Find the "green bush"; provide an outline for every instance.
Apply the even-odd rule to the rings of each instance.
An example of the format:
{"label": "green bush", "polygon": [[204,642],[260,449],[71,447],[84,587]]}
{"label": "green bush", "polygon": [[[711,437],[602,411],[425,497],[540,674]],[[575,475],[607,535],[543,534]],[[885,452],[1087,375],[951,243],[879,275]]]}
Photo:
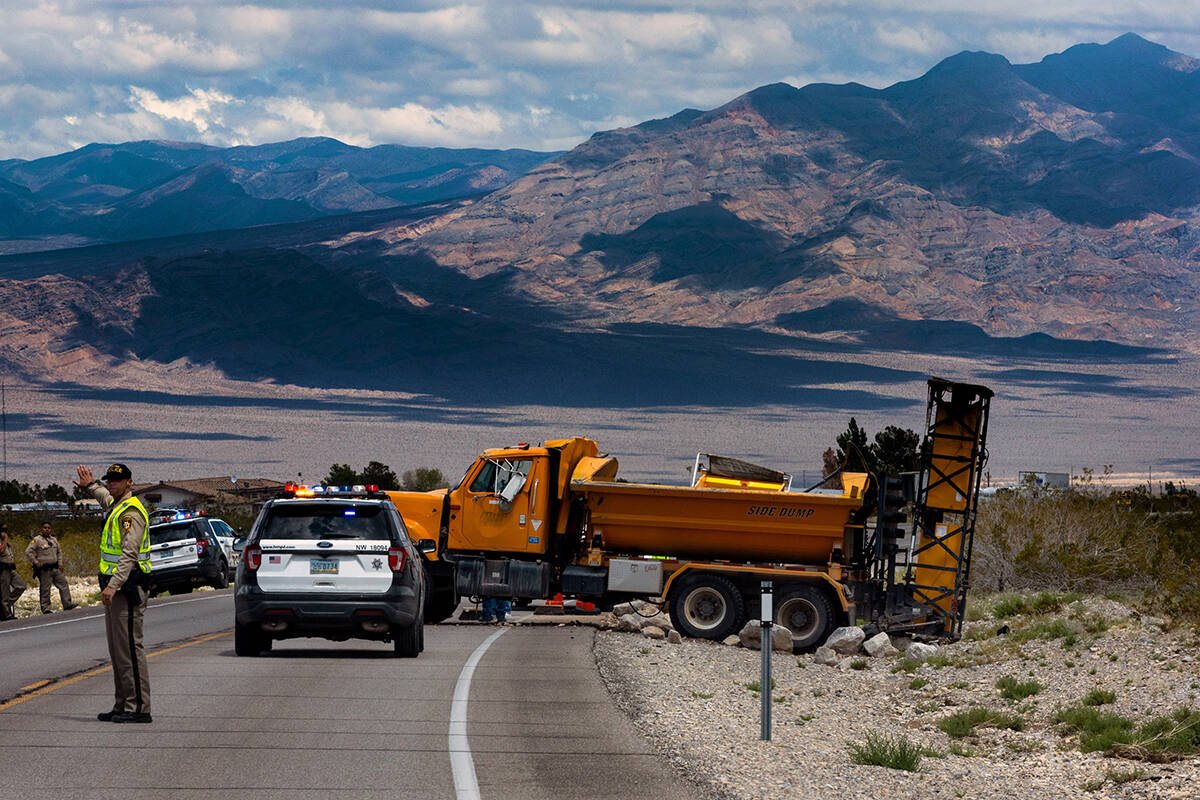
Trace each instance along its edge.
{"label": "green bush", "polygon": [[1176,491],[1154,497],[1143,488],[1113,493],[1087,469],[1081,482],[1067,491],[1043,491],[1030,487],[989,498],[979,508],[971,571],[973,590],[987,592],[1040,592],[1029,601],[1008,600],[999,604],[995,614],[1052,613],[1071,601],[1069,592],[1092,592],[1123,598],[1141,596],[1152,611],[1200,621],[1200,604],[1194,603],[1200,588],[1200,494]]}
{"label": "green bush", "polygon": [[973,735],[975,728],[983,726],[1012,729],[1018,731],[1023,730],[1024,722],[1021,717],[996,711],[983,706],[972,706],[967,709],[945,717],[938,721],[938,728],[952,738],[962,738]]}
{"label": "green bush", "polygon": [[1116,697],[1115,692],[1097,688],[1090,691],[1081,701],[1084,706],[1097,706],[1115,703]]}
{"label": "green bush", "polygon": [[909,684],[909,688],[913,690],[918,690],[928,685],[929,681],[924,678],[919,677],[913,679]]}
{"label": "green bush", "polygon": [[1044,687],[1037,680],[1022,682],[1011,676],[1004,676],[996,681],[995,686],[999,689],[1002,698],[1018,701],[1034,695],[1040,693]]}
{"label": "green bush", "polygon": [[1200,712],[1181,707],[1171,715],[1156,717],[1139,727],[1133,739],[1133,752],[1121,751],[1127,755],[1138,755],[1156,760],[1161,760],[1153,757],[1168,754],[1179,756],[1191,756],[1200,754]]}
{"label": "green bush", "polygon": [[924,748],[901,735],[868,733],[864,744],[848,743],[852,763],[863,765],[881,766],[899,770],[916,771],[925,752]]}
{"label": "green bush", "polygon": [[1014,629],[1010,634],[1010,638],[1017,643],[1023,643],[1037,639],[1047,640],[1064,639],[1077,633],[1073,623],[1061,618],[1057,618],[1051,621],[1041,621],[1019,628]]}
{"label": "green bush", "polygon": [[1200,755],[1200,713],[1187,708],[1178,709],[1170,715],[1154,717],[1136,728],[1133,720],[1114,713],[1103,712],[1092,706],[1078,706],[1058,710],[1051,720],[1064,726],[1065,731],[1079,734],[1081,752],[1110,752],[1125,757],[1156,761],[1169,760],[1173,758]]}
{"label": "green bush", "polygon": [[1003,597],[997,601],[993,609],[993,615],[999,619],[1005,619],[1015,616],[1027,614],[1029,612],[1029,608],[1025,598],[1019,595],[1012,595]]}
{"label": "green bush", "polygon": [[1104,752],[1118,744],[1131,744],[1134,725],[1133,720],[1114,713],[1100,711],[1092,706],[1077,706],[1061,709],[1052,716],[1052,721],[1064,726],[1066,732],[1078,733],[1080,740],[1080,748],[1082,752]]}

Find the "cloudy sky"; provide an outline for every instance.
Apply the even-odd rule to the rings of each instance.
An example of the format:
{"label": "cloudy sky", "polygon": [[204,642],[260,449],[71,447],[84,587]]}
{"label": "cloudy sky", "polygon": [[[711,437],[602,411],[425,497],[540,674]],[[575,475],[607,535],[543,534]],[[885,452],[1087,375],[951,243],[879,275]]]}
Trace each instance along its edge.
{"label": "cloudy sky", "polygon": [[231,145],[324,135],[362,146],[381,143],[567,149],[594,132],[671,114],[685,107],[712,108],[759,84],[857,81],[877,88],[918,76],[946,56],[965,49],[998,52],[1021,64],[1080,42],[1104,42],[1130,30],[1185,53],[1200,55],[1200,4],[1166,0],[976,0],[968,5],[958,0],[738,0],[573,2],[494,0],[455,3],[310,0],[229,3],[155,0],[0,0],[0,158],[33,158],[88,144],[154,138]]}

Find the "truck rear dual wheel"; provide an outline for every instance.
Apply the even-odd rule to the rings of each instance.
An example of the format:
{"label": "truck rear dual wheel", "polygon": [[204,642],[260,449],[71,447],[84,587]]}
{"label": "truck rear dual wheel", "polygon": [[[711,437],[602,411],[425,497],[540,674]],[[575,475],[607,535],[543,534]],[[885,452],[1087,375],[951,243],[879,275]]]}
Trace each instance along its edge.
{"label": "truck rear dual wheel", "polygon": [[817,587],[803,584],[795,584],[785,587],[774,599],[775,616],[774,622],[787,628],[791,631],[793,639],[793,652],[798,653],[817,646],[825,640],[831,627],[833,612],[829,597]]}
{"label": "truck rear dual wheel", "polygon": [[698,574],[683,578],[673,591],[669,607],[670,617],[675,628],[683,634],[691,637],[719,640],[739,631],[744,623],[745,613],[744,599],[734,584],[725,578],[714,574]]}

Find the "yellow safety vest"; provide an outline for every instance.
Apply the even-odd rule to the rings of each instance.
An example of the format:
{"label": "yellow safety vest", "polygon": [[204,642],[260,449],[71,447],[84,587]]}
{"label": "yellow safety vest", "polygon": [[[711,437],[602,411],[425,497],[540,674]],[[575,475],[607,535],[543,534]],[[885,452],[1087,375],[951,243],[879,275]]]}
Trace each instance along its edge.
{"label": "yellow safety vest", "polygon": [[114,505],[107,517],[102,531],[100,545],[100,574],[111,575],[116,571],[122,552],[121,533],[118,526],[120,516],[131,508],[136,509],[142,517],[145,524],[143,536],[139,547],[138,564],[142,572],[147,573],[151,572],[149,549],[150,545],[148,512],[137,497],[132,496]]}

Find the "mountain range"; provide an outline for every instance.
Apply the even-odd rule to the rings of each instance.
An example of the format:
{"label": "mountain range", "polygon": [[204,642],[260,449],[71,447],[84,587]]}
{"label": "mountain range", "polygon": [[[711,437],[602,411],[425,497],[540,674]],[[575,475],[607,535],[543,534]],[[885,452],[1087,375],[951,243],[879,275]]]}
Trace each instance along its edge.
{"label": "mountain range", "polygon": [[694,110],[595,135],[568,152],[363,150],[323,139],[224,150],[149,142],[88,148],[36,162],[0,162],[0,223],[6,236],[62,245],[74,237],[107,245],[15,254],[0,259],[0,360],[31,381],[105,381],[113,364],[172,370],[209,363],[233,378],[475,394],[486,384],[491,398],[515,401],[512,375],[546,375],[556,403],[602,398],[618,372],[630,402],[684,402],[714,369],[727,378],[723,388],[704,383],[713,402],[787,401],[837,380],[912,381],[906,369],[854,365],[852,355],[866,350],[1090,361],[1157,359],[1172,351],[1196,352],[1200,268],[1200,62],[1129,33],[1104,45],[1081,44],[1034,64],[1015,65],[995,54],[966,52],[947,58],[921,77],[878,90],[857,84],[760,87],[709,111]]}
{"label": "mountain range", "polygon": [[311,138],[258,146],[219,148],[199,144],[146,141],[121,144],[91,144],[74,151],[41,159],[0,161],[0,252],[21,252],[55,246],[114,242],[294,221],[387,208],[484,193],[506,184],[532,167],[557,154],[519,150],[424,148],[389,145],[361,148],[327,138]]}

